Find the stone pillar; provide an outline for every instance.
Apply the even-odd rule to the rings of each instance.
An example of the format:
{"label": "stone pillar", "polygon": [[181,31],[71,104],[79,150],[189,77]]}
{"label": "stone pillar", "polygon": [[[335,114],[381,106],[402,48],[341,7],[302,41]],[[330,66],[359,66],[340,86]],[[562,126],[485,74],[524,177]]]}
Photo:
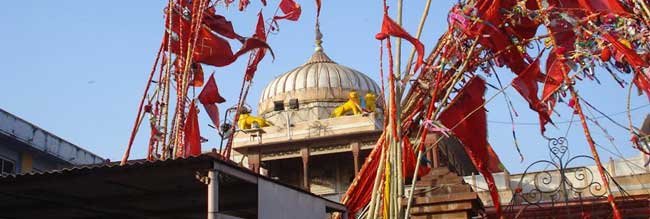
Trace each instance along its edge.
{"label": "stone pillar", "polygon": [[303,188],[308,191],[310,191],[310,187],[309,168],[309,147],[302,147],[300,150],[301,155],[302,159],[303,179]]}
{"label": "stone pillar", "polygon": [[259,150],[254,150],[256,151],[251,151],[248,156],[248,164],[250,169],[256,173],[260,174],[260,168],[261,156]]}
{"label": "stone pillar", "polygon": [[432,168],[435,168],[440,167],[440,162],[438,146],[442,142],[438,142],[439,137],[437,134],[429,133],[424,144],[427,148],[432,147],[430,151],[431,153],[426,155],[432,162]]}
{"label": "stone pillar", "polygon": [[351,145],[351,149],[353,156],[354,166],[354,170],[355,176],[357,175],[360,169],[359,162],[360,162],[359,159],[360,146],[359,142],[353,142]]}

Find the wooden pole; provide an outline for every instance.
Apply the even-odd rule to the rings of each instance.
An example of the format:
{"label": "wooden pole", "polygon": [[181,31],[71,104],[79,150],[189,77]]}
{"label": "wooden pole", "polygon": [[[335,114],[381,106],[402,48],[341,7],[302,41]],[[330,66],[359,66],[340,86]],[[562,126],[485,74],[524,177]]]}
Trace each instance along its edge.
{"label": "wooden pole", "polygon": [[604,185],[608,192],[608,201],[612,209],[613,218],[618,219],[622,218],[614,198],[611,192],[609,181],[605,173],[604,168],[597,152],[594,141],[591,136],[591,134],[580,104],[579,101],[578,95],[573,86],[569,86],[569,89],[573,97],[575,104],[575,109],[580,119],[587,141],[588,142],[594,159]]}

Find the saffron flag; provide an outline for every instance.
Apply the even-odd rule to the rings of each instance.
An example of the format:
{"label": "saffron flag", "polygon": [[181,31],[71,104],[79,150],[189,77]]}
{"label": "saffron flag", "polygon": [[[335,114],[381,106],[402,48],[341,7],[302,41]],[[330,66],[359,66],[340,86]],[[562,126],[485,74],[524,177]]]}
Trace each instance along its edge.
{"label": "saffron flag", "polygon": [[298,20],[301,14],[301,6],[293,0],[282,0],[279,6],[282,11],[285,14],[281,16],[276,16],[275,15],[274,20],[288,19],[286,20],[296,21]]}
{"label": "saffron flag", "polygon": [[485,178],[498,216],[501,215],[499,196],[492,173],[489,166],[489,154],[487,138],[487,128],[486,111],[483,105],[485,104],[484,96],[486,83],[482,78],[475,76],[467,83],[444,111],[439,115],[439,121],[451,130],[454,134],[463,144],[466,152],[477,169]]}
{"label": "saffron flag", "polygon": [[402,38],[408,41],[415,47],[418,54],[415,67],[413,70],[415,73],[423,63],[424,51],[424,45],[417,39],[413,37],[408,33],[399,25],[394,21],[386,14],[384,14],[381,31],[380,33],[376,34],[376,39],[383,40],[391,36]]}
{"label": "saffron flag", "polygon": [[197,156],[201,154],[201,139],[198,121],[198,113],[195,102],[192,99],[190,106],[186,119],[184,127],[184,144],[185,148],[184,152],[184,157],[193,156]]}

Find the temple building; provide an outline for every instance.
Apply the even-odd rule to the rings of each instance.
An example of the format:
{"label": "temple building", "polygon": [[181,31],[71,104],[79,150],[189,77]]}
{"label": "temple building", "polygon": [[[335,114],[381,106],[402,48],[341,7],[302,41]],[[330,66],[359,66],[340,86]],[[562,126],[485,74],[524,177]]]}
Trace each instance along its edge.
{"label": "temple building", "polygon": [[[234,158],[255,172],[335,201],[340,201],[382,133],[384,124],[383,100],[379,98],[381,90],[377,83],[365,74],[340,64],[328,56],[321,44],[320,33],[317,26],[316,50],[305,63],[277,77],[267,84],[261,93],[256,116],[251,116],[249,111],[243,112],[246,119],[239,121],[239,130],[233,139]],[[490,163],[498,187],[504,214],[510,217],[517,215],[522,218],[536,218],[557,211],[571,217],[588,213],[597,217],[611,214],[605,195],[610,191],[620,204],[621,210],[633,217],[650,214],[648,166],[649,158],[645,155],[625,160],[610,161],[606,168],[609,183],[617,186],[606,192],[595,166],[563,166],[550,170],[531,167],[531,171],[511,175],[491,149],[494,159]],[[412,186],[409,179],[406,186],[407,191],[414,190],[414,198],[408,213],[413,218],[471,218],[483,216],[495,217],[495,209],[490,198],[484,178],[479,174],[460,142],[452,137],[444,137],[436,133],[429,133],[425,146],[434,149],[427,152],[421,164],[432,169]],[[549,151],[568,150],[565,138],[549,140]],[[549,163],[561,160],[566,164],[571,157],[552,153]],[[649,119],[643,130],[648,130]],[[581,158],[594,159],[587,156],[577,156]],[[544,185],[545,180],[555,180]]]}
{"label": "temple building", "polygon": [[236,134],[233,147],[235,151],[246,156],[250,168],[286,183],[304,188],[314,193],[336,200],[344,193],[362,164],[364,159],[375,144],[382,132],[383,124],[383,115],[381,105],[372,111],[337,117],[332,116],[334,110],[350,99],[350,94],[359,98],[364,109],[376,105],[374,97],[379,96],[380,88],[375,81],[365,74],[336,62],[327,55],[318,38],[315,51],[305,63],[292,70],[278,76],[265,87],[259,100],[258,111],[259,116],[270,122],[272,126],[242,130]]}

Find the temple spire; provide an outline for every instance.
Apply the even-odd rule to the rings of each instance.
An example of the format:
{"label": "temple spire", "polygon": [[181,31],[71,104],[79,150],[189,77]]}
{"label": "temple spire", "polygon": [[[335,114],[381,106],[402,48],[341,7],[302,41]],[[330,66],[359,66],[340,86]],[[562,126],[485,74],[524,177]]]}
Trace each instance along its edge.
{"label": "temple spire", "polygon": [[318,17],[316,22],[315,29],[315,42],[316,48],[315,46],[315,51],[321,51],[323,50],[322,45],[322,38],[323,36],[320,30],[320,27]]}

